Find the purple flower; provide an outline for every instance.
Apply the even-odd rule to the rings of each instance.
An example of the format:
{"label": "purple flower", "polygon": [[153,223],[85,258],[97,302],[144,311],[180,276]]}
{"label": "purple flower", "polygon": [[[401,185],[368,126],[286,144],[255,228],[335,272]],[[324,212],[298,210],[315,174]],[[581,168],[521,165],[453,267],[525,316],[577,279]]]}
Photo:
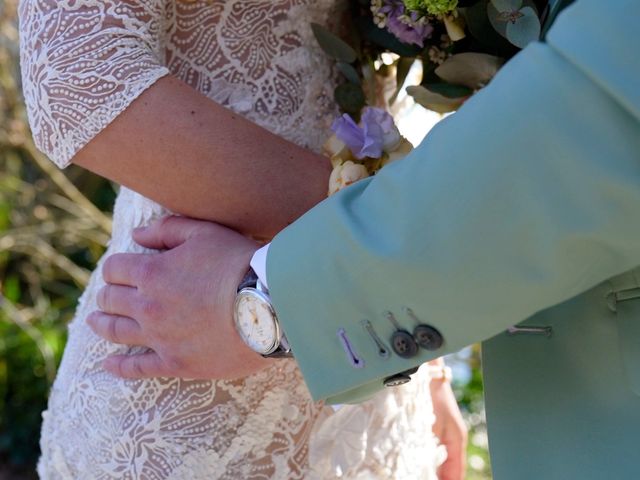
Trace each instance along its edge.
{"label": "purple flower", "polygon": [[424,40],[430,36],[434,30],[433,26],[428,23],[428,19],[414,11],[408,12],[402,0],[372,0],[371,9],[373,14],[375,23],[381,28],[385,28],[391,33],[395,35],[402,43],[413,44],[424,47]]}
{"label": "purple flower", "polygon": [[400,135],[396,127],[392,116],[382,109],[367,107],[363,111],[361,126],[357,125],[349,115],[345,114],[334,121],[332,128],[338,139],[346,145],[357,159],[362,159],[366,157],[375,158],[381,158],[384,152],[393,150],[400,140]]}

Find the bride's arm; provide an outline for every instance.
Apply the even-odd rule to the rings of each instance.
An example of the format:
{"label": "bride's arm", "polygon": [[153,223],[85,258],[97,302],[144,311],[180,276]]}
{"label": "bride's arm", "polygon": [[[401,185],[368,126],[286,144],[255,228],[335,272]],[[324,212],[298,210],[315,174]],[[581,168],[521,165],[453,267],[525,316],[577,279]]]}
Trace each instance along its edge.
{"label": "bride's arm", "polygon": [[203,219],[214,220],[253,235],[272,236],[326,197],[331,164],[324,158],[284,140],[213,102],[173,77],[165,77],[148,89],[106,128],[73,157],[73,162],[135,190],[178,213]]}
{"label": "bride's arm", "polygon": [[271,236],[325,197],[330,166],[323,158],[285,141],[222,107],[170,75],[163,63],[167,8],[175,8],[165,0],[112,0],[73,2],[46,0],[22,0],[20,6],[21,58],[25,98],[36,145],[62,168],[72,162],[133,189],[181,214],[217,221],[253,235]]}

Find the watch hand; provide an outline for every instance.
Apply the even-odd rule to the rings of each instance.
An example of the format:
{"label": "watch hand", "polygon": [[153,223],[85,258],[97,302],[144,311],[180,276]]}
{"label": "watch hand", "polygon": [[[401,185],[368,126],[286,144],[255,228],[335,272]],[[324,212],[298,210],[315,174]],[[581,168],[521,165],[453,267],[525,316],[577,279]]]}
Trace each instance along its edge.
{"label": "watch hand", "polygon": [[254,306],[254,308],[249,308],[249,312],[251,313],[252,319],[252,323],[251,328],[248,337],[250,339],[252,339],[252,336],[254,329],[258,322],[257,315],[257,314]]}

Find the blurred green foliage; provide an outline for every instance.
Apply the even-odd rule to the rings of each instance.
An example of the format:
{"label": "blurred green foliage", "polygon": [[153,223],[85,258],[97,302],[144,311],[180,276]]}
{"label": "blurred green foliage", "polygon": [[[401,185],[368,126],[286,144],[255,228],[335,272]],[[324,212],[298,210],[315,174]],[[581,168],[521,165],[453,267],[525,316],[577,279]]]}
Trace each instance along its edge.
{"label": "blurred green foliage", "polygon": [[[73,166],[62,173],[37,151],[29,133],[26,114],[20,93],[16,9],[18,0],[0,0],[0,480],[34,478],[34,468],[39,452],[38,444],[42,410],[46,409],[47,396],[61,358],[66,338],[66,326],[92,270],[105,249],[111,226],[110,213],[116,194],[109,182]],[[478,348],[474,348],[462,361],[471,368],[471,381],[453,384],[470,429],[469,466],[467,478],[471,480],[486,480],[490,478],[483,410]]]}
{"label": "blurred green foliage", "polygon": [[61,358],[66,338],[66,325],[72,316],[78,299],[98,258],[102,255],[109,236],[111,221],[108,214],[102,213],[111,209],[115,192],[108,182],[74,167],[63,174],[36,150],[28,130],[26,114],[20,93],[16,14],[17,0],[0,0],[0,305],[0,478],[32,478],[39,451],[38,443],[42,409],[46,408],[47,396]]}

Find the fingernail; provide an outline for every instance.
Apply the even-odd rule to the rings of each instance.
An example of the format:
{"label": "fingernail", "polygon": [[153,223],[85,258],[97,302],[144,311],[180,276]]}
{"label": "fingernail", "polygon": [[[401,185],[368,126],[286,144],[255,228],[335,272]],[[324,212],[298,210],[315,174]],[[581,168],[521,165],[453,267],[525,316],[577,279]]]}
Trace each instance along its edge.
{"label": "fingernail", "polygon": [[141,227],[134,228],[133,232],[136,233],[142,233],[147,230],[148,227],[146,226],[139,226]]}

